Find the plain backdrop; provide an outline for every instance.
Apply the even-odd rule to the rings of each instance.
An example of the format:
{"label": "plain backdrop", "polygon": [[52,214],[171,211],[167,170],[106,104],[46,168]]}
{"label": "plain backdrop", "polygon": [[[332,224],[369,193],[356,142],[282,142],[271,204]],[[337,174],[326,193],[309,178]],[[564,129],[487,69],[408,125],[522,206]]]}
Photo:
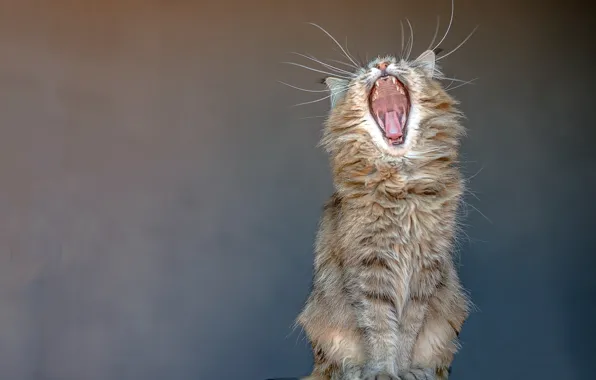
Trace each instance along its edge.
{"label": "plain backdrop", "polygon": [[[451,13],[449,0],[310,1],[56,0],[51,1],[5,0],[0,3],[0,378],[6,380],[261,379],[305,375],[310,371],[311,355],[303,334],[291,327],[310,289],[313,241],[322,205],[332,191],[327,157],[317,145],[328,100],[298,107],[291,105],[317,99],[321,93],[306,93],[281,85],[279,81],[319,91],[321,75],[279,62],[308,63],[291,51],[310,54],[322,59],[343,59],[330,39],[306,21],[322,25],[361,58],[401,51],[400,21],[410,20],[414,29],[414,56],[428,47],[439,15],[441,36]],[[469,134],[463,145],[463,171],[470,179],[465,233],[459,252],[462,280],[477,306],[461,333],[462,349],[454,361],[453,379],[586,379],[593,375],[596,305],[594,202],[595,185],[594,62],[590,9],[579,1],[457,1],[453,27],[442,45],[446,52],[455,47],[478,25],[479,29],[460,50],[441,61],[446,75],[476,83],[452,90],[466,115]]]}

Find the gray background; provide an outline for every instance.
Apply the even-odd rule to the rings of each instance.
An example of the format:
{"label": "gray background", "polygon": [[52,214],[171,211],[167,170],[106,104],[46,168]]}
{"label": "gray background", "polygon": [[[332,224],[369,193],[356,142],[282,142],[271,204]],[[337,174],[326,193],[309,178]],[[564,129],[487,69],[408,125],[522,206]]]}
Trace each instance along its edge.
{"label": "gray background", "polygon": [[[319,22],[362,57],[399,51],[399,19],[410,18],[415,28],[415,55],[429,44],[439,13],[444,31],[450,8],[449,1],[221,1],[210,4],[183,0],[58,1],[0,1],[0,322],[0,378],[4,380],[247,379],[303,375],[310,370],[310,353],[301,333],[290,329],[310,287],[313,239],[322,204],[332,190],[325,153],[316,147],[323,119],[308,118],[326,113],[327,101],[293,109],[290,105],[318,98],[280,85],[278,80],[318,90],[316,73],[278,63],[289,60],[306,63],[287,51],[311,53],[320,58],[341,58],[328,38],[304,21]],[[590,11],[579,2],[457,0],[454,26],[443,47],[453,48],[478,24],[481,28],[463,48],[443,61],[447,75],[479,81],[452,91],[462,102],[469,134],[464,145],[464,169],[479,200],[469,195],[468,239],[461,248],[461,275],[478,308],[462,330],[463,347],[454,364],[454,379],[578,379],[593,376],[595,328],[594,217],[595,160],[593,41],[589,37]]]}

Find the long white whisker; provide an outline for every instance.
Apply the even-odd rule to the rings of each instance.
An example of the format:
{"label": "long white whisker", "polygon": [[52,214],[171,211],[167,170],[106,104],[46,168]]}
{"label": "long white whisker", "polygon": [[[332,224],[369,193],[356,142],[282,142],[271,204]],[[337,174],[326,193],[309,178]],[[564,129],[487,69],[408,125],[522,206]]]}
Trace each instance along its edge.
{"label": "long white whisker", "polygon": [[439,42],[433,49],[435,49],[444,41],[447,36],[452,24],[454,15],[454,0],[452,0],[452,7],[450,21],[448,25],[448,27],[443,37]]}
{"label": "long white whisker", "polygon": [[471,180],[477,176],[477,175],[481,173],[484,167],[481,167],[475,174],[466,179],[467,182]]}
{"label": "long white whisker", "polygon": [[322,65],[334,71],[347,74],[352,76],[352,73],[348,71],[341,69],[325,63],[319,60],[312,56],[299,53],[295,52],[291,52],[291,54],[295,54],[305,58],[309,59]]}
{"label": "long white whisker", "polygon": [[472,196],[479,201],[481,201],[479,197],[473,192],[468,189],[464,188],[464,192],[468,193]]}
{"label": "long white whisker", "polygon": [[[346,35],[346,51],[350,57],[354,58],[350,51],[349,52],[348,46],[348,42],[347,42],[348,40]],[[355,58],[354,60],[356,60]]]}
{"label": "long white whisker", "polygon": [[490,219],[474,206],[470,203],[467,203],[467,205],[471,207],[487,220],[488,222],[492,224],[493,223]]}
{"label": "long white whisker", "polygon": [[[359,56],[353,55],[350,56],[351,60],[349,61],[355,61],[357,66],[352,65],[354,64],[350,65],[356,69],[359,69],[363,65],[360,61],[358,57]],[[334,46],[333,49],[335,51],[345,56],[342,51]]]}
{"label": "long white whisker", "polygon": [[404,51],[405,35],[403,23],[400,19],[401,38],[401,50],[400,54],[403,58]]}
{"label": "long white whisker", "polygon": [[350,79],[352,78],[348,77],[329,72],[316,69],[303,65],[292,62],[281,62],[283,63],[293,65],[307,69],[312,71],[321,73],[329,75],[336,77],[339,77],[345,79]]}
{"label": "long white whisker", "polygon": [[281,81],[277,81],[280,83],[292,88],[306,92],[319,93],[326,92],[330,91],[328,89],[322,90],[313,90],[305,89],[291,85],[287,83]]}
{"label": "long white whisker", "polygon": [[427,49],[428,50],[430,50],[432,47],[435,41],[438,34],[438,32],[440,24],[440,16],[437,16],[437,22],[436,27],[432,40],[429,45]]}
{"label": "long white whisker", "polygon": [[439,58],[436,60],[438,61],[445,58],[455,52],[465,44],[472,36],[478,28],[478,26],[476,26],[473,30],[458,46],[448,53],[444,55],[443,55]]}
{"label": "long white whisker", "polygon": [[461,87],[468,84],[472,84],[474,81],[478,79],[479,78],[475,78],[471,80],[460,84],[456,86],[449,88],[445,89],[448,90],[453,90],[457,88]]}
{"label": "long white whisker", "polygon": [[441,77],[437,79],[444,80],[451,80],[453,82],[469,82],[467,81],[454,78],[446,77]]}
{"label": "long white whisker", "polygon": [[[347,57],[343,52],[340,48],[339,50],[336,46],[333,46],[332,50],[339,53],[340,54],[344,57]],[[355,60],[356,60],[356,59],[351,56],[349,58],[351,62]],[[359,64],[357,60],[355,64]],[[359,67],[353,66],[357,68]]]}
{"label": "long white whisker", "polygon": [[297,104],[291,107],[296,107],[298,106],[310,104],[315,103],[329,98],[333,95],[330,94],[330,95],[324,97],[316,100],[302,103]]}
{"label": "long white whisker", "polygon": [[329,59],[330,61],[342,64],[349,67],[354,67],[352,68],[358,69],[358,67],[357,67],[352,64],[348,63],[338,60],[333,59]]}
{"label": "long white whisker", "polygon": [[[474,78],[468,81],[459,81],[463,83],[461,85],[471,84],[472,83],[478,79],[479,78]],[[454,78],[451,82],[452,85],[455,80]]]}
{"label": "long white whisker", "polygon": [[414,39],[414,34],[412,25],[409,20],[409,19],[406,18],[406,20],[408,24],[410,29],[410,33],[411,37],[410,38],[410,42],[408,51],[407,58],[406,60],[410,60],[409,59],[412,51]]}
{"label": "long white whisker", "polygon": [[318,115],[314,116],[310,116],[299,118],[297,119],[300,120],[310,119],[319,118],[324,118],[328,116],[326,115]]}
{"label": "long white whisker", "polygon": [[338,41],[328,32],[325,29],[318,25],[314,23],[308,23],[320,29],[321,30],[326,34],[333,40],[346,56],[354,65],[358,66],[358,65],[348,54]]}

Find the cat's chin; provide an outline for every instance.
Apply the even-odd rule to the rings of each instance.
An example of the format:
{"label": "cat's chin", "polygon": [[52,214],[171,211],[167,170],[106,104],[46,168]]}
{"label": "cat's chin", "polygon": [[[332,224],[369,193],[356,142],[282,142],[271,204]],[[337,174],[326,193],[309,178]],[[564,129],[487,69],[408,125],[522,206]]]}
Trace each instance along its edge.
{"label": "cat's chin", "polygon": [[[405,143],[394,144],[387,142],[381,149],[383,152],[389,156],[396,157],[400,157],[405,155],[407,151],[407,149]],[[405,142],[405,138],[404,141]]]}
{"label": "cat's chin", "polygon": [[400,141],[396,142],[391,139],[387,138],[383,132],[379,127],[373,116],[369,114],[366,118],[364,125],[372,142],[381,153],[390,156],[399,157],[406,154],[409,140],[409,133],[404,133]]}

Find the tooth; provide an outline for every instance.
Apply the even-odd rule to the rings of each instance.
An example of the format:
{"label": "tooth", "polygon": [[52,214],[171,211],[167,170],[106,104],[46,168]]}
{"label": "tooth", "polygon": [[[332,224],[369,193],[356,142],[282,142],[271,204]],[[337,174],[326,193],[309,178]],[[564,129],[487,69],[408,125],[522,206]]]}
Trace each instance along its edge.
{"label": "tooth", "polygon": [[375,84],[376,87],[380,86],[379,85],[379,81],[376,81]]}
{"label": "tooth", "polygon": [[394,84],[396,84],[396,78],[392,76],[391,79]]}

